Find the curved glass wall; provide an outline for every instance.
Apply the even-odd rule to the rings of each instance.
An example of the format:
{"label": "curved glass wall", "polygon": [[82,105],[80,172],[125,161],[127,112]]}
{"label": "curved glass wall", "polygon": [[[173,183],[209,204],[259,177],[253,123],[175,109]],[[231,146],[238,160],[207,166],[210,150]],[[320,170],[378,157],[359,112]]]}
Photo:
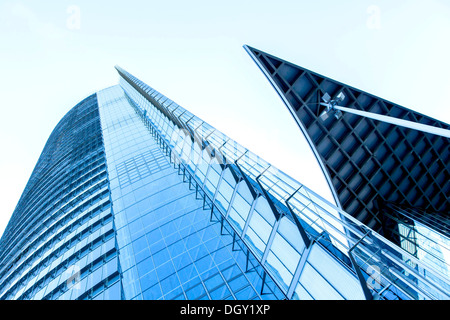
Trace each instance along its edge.
{"label": "curved glass wall", "polygon": [[[448,283],[448,278],[430,265],[418,260],[343,211],[334,206],[301,184],[241,146],[194,115],[119,67],[115,67],[121,76],[120,84],[135,107],[173,163],[189,180],[193,180],[203,190],[206,202],[211,203],[212,211],[218,211],[282,291],[290,299],[449,299],[449,292],[435,281],[435,277]],[[411,262],[418,267],[412,269]]]}
{"label": "curved glass wall", "polygon": [[79,103],[59,122],[47,142],[1,240],[0,247],[0,299],[76,299],[91,298],[100,293],[105,297],[112,299],[120,298],[120,289],[119,272],[113,220],[105,159],[96,93]]}
{"label": "curved glass wall", "polygon": [[285,296],[266,275],[265,271],[237,237],[232,227],[222,220],[218,212],[211,212],[211,205],[205,202],[201,187],[192,180],[190,184],[171,163],[166,151],[161,149],[158,141],[149,129],[121,87],[117,86],[99,91],[98,97],[111,191],[117,235],[119,258],[122,274],[123,295],[125,299],[280,299]]}
{"label": "curved glass wall", "polygon": [[48,140],[0,243],[0,299],[449,299],[448,278],[435,268],[391,243],[372,230],[260,158],[118,66],[120,84],[101,91],[83,100],[62,119]]}

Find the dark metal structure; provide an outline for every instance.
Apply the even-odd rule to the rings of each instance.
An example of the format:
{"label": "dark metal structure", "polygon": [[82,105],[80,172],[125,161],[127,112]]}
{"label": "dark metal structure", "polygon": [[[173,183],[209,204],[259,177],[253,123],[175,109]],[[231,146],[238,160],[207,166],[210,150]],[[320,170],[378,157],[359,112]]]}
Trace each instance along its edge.
{"label": "dark metal structure", "polygon": [[383,212],[388,204],[400,205],[405,208],[416,208],[423,212],[435,213],[444,219],[448,219],[450,210],[450,142],[448,138],[394,125],[345,112],[338,118],[331,116],[326,119],[319,117],[323,109],[319,104],[323,95],[327,93],[333,98],[343,91],[345,98],[340,104],[346,107],[389,116],[446,129],[450,129],[449,125],[424,115],[308,70],[251,47],[245,46],[247,51],[261,69],[287,106],[310,145],[325,175],[337,204],[344,210],[378,232],[382,232],[388,223],[384,218]]}

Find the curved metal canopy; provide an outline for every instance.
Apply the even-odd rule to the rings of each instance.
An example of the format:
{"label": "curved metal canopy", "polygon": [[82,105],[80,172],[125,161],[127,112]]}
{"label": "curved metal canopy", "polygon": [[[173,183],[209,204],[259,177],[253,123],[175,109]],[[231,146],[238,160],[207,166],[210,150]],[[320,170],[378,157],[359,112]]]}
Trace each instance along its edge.
{"label": "curved metal canopy", "polygon": [[[439,128],[439,133],[450,129],[448,124],[411,110],[316,73],[251,47],[243,46],[266,76],[286,105],[307,139],[326,177],[336,201],[341,208],[370,227],[381,232],[384,221],[383,214],[384,207],[388,202],[412,208],[420,208],[422,212],[439,213],[448,217],[450,210],[450,139],[443,136],[432,134],[369,118],[355,113],[368,112],[417,123],[419,127],[425,125]],[[326,93],[332,99],[338,99],[344,112],[334,117],[320,117],[323,113],[322,99]],[[352,114],[348,109],[357,111]]]}

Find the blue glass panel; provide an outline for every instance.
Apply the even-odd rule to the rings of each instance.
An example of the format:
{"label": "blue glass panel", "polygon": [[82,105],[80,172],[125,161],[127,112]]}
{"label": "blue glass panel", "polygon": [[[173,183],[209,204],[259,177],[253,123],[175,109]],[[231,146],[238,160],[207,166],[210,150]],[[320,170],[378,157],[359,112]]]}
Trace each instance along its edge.
{"label": "blue glass panel", "polygon": [[140,277],[140,279],[141,289],[144,291],[149,288],[153,286],[159,282],[159,280],[157,276],[156,271],[153,270]]}
{"label": "blue glass panel", "polygon": [[151,257],[149,257],[142,261],[137,264],[137,269],[140,276],[144,275],[155,268],[155,266]]}
{"label": "blue glass panel", "polygon": [[171,291],[175,288],[177,288],[180,284],[177,274],[172,274],[172,275],[166,278],[160,282],[161,287],[163,294],[169,293]]}
{"label": "blue glass panel", "polygon": [[156,284],[142,293],[142,296],[144,300],[155,300],[159,299],[162,295],[162,293],[161,288],[159,284]]}
{"label": "blue glass panel", "polygon": [[163,264],[158,267],[156,267],[156,269],[159,279],[164,279],[175,272],[175,269],[173,264],[172,261],[169,260],[169,261]]}
{"label": "blue glass panel", "polygon": [[330,255],[321,247],[318,245],[313,247],[308,258],[309,263],[328,281],[328,283],[346,299],[365,299],[365,298],[358,280],[354,277],[351,274],[342,263],[340,263]]}
{"label": "blue glass panel", "polygon": [[211,299],[216,300],[220,300],[225,299],[230,296],[231,296],[231,293],[228,288],[224,285],[220,287],[211,292],[210,293]]}
{"label": "blue glass panel", "polygon": [[256,292],[255,291],[251,286],[248,286],[243,289],[235,293],[236,298],[240,300],[249,300],[257,296]]}
{"label": "blue glass panel", "polygon": [[300,282],[305,289],[314,299],[329,300],[341,300],[344,298],[308,263],[306,263],[300,278]]}
{"label": "blue glass panel", "polygon": [[202,283],[200,283],[194,287],[190,289],[185,292],[187,296],[188,299],[192,300],[201,298],[202,296],[206,294],[206,291],[203,286]]}

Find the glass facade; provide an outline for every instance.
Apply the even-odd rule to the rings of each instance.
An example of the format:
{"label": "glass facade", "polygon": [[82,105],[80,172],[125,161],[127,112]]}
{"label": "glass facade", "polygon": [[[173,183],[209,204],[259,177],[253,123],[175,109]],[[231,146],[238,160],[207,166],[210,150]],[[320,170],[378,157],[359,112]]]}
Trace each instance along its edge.
{"label": "glass facade", "polygon": [[0,299],[175,299],[202,300],[237,299],[241,300],[268,299],[449,299],[449,293],[436,278],[448,284],[448,279],[438,270],[393,244],[345,212],[335,207],[310,190],[121,68],[116,66],[120,76],[119,84],[96,93],[75,106],[58,124],[48,141],[0,243]]}
{"label": "glass facade", "polygon": [[91,298],[99,293],[110,299],[120,299],[120,277],[108,176],[96,95],[94,94],[76,105],[59,123],[52,133],[42,153],[1,240],[0,247],[0,299],[76,299]]}
{"label": "glass facade", "polygon": [[99,107],[101,117],[111,192],[117,236],[117,242],[122,275],[123,297],[129,299],[278,299],[283,297],[282,293],[275,285],[267,285],[263,296],[261,292],[264,271],[253,258],[248,259],[243,244],[236,241],[233,230],[228,224],[221,224],[219,215],[211,210],[192,184],[185,183],[147,128],[132,102],[118,85],[98,93]]}
{"label": "glass facade", "polygon": [[[385,214],[390,223],[391,228],[392,238],[397,238],[397,241],[404,250],[410,253],[418,259],[425,262],[430,265],[448,278],[450,277],[450,240],[448,236],[449,224],[449,218],[438,214],[424,213],[417,209],[403,208],[397,205],[392,204],[385,208]],[[450,283],[443,281],[436,276],[433,280],[447,290],[445,291],[450,291]],[[427,271],[419,269],[424,275]],[[440,221],[436,229],[436,221]],[[411,266],[416,267],[413,263]]]}

